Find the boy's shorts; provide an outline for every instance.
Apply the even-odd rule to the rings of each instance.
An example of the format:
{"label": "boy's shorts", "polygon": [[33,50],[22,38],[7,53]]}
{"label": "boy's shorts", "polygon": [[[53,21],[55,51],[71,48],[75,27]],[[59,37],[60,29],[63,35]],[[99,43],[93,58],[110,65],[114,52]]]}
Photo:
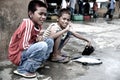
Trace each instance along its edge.
{"label": "boy's shorts", "polygon": [[61,49],[64,45],[65,41],[69,38],[70,38],[70,35],[73,34],[69,31],[68,30],[67,34],[64,39],[61,39],[61,41],[59,45],[59,48],[57,49]]}

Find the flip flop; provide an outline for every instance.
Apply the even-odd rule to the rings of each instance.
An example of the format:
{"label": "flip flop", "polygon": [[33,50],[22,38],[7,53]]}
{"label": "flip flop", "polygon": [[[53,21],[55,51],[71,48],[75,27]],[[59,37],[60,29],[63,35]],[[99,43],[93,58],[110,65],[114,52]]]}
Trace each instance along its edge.
{"label": "flip flop", "polygon": [[70,58],[68,57],[64,57],[62,56],[58,58],[52,58],[51,61],[53,62],[66,63],[70,61]]}
{"label": "flip flop", "polygon": [[36,77],[36,73],[32,74],[32,73],[25,74],[21,73],[16,70],[14,71],[13,72],[13,73],[24,77],[27,78],[32,78]]}
{"label": "flip flop", "polygon": [[61,54],[62,57],[70,57],[70,56],[65,54]]}

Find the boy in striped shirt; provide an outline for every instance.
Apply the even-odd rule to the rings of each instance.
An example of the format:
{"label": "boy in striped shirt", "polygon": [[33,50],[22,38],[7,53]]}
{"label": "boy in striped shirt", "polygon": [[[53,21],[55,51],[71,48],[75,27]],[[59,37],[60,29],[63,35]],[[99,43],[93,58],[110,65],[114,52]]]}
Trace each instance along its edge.
{"label": "boy in striped shirt", "polygon": [[44,38],[50,37],[54,39],[54,44],[53,51],[51,55],[51,61],[65,63],[70,61],[69,57],[66,57],[68,56],[62,54],[61,51],[64,46],[68,41],[71,35],[72,35],[77,38],[82,40],[86,41],[88,46],[91,46],[91,42],[80,35],[80,34],[73,30],[73,26],[71,26],[71,20],[70,22],[71,14],[69,10],[69,9],[64,8],[60,10],[58,14],[58,18],[56,23],[54,23],[50,24],[50,25],[46,30],[43,35],[43,39]]}

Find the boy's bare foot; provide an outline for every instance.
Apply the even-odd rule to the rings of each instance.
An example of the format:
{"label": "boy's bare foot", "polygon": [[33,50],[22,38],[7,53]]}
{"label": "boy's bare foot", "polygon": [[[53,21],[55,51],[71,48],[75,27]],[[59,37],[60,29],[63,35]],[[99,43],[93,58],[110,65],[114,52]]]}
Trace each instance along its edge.
{"label": "boy's bare foot", "polygon": [[57,57],[52,57],[51,61],[56,62],[62,63],[66,63],[70,61],[70,58],[68,57],[64,57],[60,55],[55,56]]}

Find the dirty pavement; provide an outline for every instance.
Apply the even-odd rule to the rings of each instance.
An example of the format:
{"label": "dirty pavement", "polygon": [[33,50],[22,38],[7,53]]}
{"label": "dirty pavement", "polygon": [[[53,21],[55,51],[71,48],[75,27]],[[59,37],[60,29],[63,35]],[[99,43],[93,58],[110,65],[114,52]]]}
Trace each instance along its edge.
{"label": "dirty pavement", "polygon": [[[43,67],[37,70],[37,76],[38,77],[29,79],[30,78],[24,78],[20,76],[13,74],[13,70],[17,69],[16,68],[16,66],[12,64],[8,60],[0,62],[0,80],[120,80],[120,58],[120,35],[119,37],[120,29],[120,19],[115,19],[112,21],[105,21],[104,19],[100,18],[98,20],[91,22],[73,22],[74,29],[79,32],[83,36],[91,40],[93,47],[94,45],[95,51],[88,57],[94,57],[101,60],[103,63],[99,65],[84,65],[80,63],[70,61],[69,63],[64,63],[66,64],[61,63],[57,63],[48,61],[47,62]],[[79,56],[81,56],[81,54],[86,44],[85,42],[76,38],[72,37],[62,51],[65,54],[72,57]]]}

